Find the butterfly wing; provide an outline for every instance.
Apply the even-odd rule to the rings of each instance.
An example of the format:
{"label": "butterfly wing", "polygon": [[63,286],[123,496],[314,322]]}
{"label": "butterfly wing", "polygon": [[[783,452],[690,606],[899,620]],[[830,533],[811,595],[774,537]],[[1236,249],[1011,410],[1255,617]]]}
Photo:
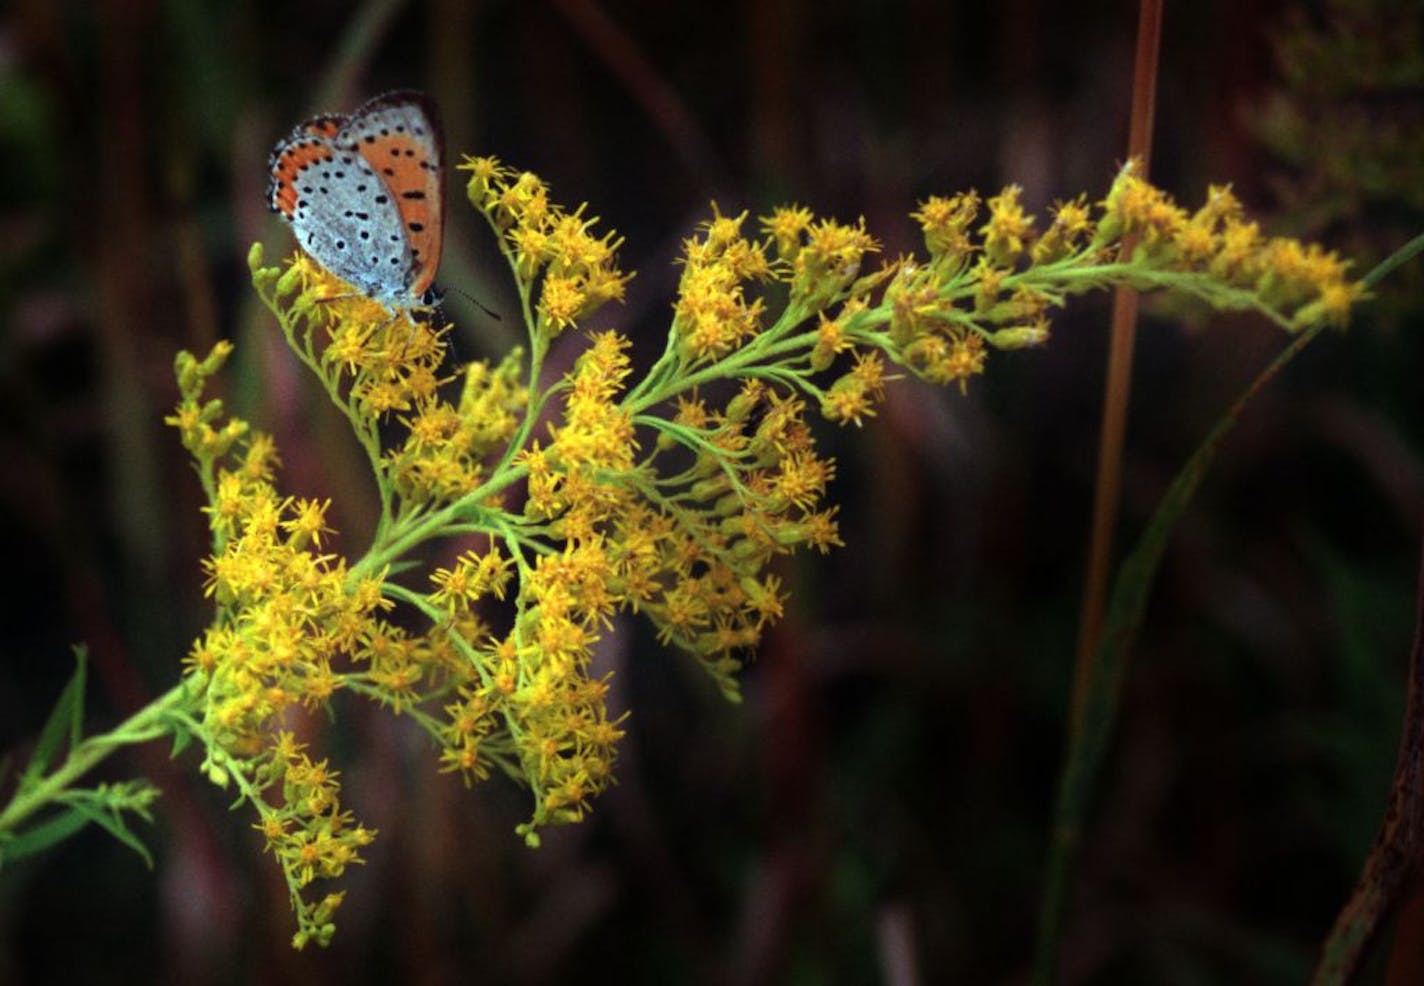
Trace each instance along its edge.
{"label": "butterfly wing", "polygon": [[338,145],[355,150],[386,185],[399,213],[399,222],[409,246],[411,265],[409,292],[418,299],[432,286],[439,263],[443,236],[443,210],[442,177],[443,139],[433,103],[421,93],[406,90],[388,93],[371,100],[353,113],[336,139]]}
{"label": "butterfly wing", "polygon": [[410,243],[403,231],[401,214],[390,188],[363,158],[340,137],[340,128],[349,122],[343,117],[318,117],[301,125],[274,148],[269,163],[269,206],[289,223],[303,249],[324,267],[372,298],[387,303],[408,303],[414,266]]}

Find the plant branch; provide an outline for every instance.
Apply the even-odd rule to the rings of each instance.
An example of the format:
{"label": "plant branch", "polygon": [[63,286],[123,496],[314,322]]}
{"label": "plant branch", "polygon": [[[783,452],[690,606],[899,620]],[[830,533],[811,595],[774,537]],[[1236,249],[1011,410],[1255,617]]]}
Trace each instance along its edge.
{"label": "plant branch", "polygon": [[31,785],[23,785],[0,814],[0,833],[13,832],[19,824],[43,808],[53,803],[87,773],[118,749],[156,739],[171,730],[163,721],[165,715],[182,707],[190,694],[186,683],[181,683],[131,716],[110,732],[92,736],[75,745],[60,766]]}

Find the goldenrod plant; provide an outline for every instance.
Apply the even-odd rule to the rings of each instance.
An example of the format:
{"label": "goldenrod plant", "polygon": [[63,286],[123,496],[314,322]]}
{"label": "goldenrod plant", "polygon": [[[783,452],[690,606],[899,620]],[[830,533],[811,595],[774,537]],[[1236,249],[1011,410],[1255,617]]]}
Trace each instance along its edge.
{"label": "goldenrod plant", "polygon": [[[734,702],[740,669],[786,604],[774,559],[807,547],[824,553],[842,542],[829,492],[836,465],[818,450],[816,420],[860,425],[900,375],[964,389],[997,351],[1047,344],[1054,312],[1073,295],[1123,285],[1195,298],[1216,309],[1254,310],[1289,332],[1344,323],[1364,292],[1340,258],[1315,246],[1264,235],[1226,187],[1212,187],[1200,208],[1189,212],[1127,164],[1099,203],[1076,196],[1041,219],[1025,213],[1015,186],[982,201],[974,192],[923,201],[912,215],[924,233],[924,254],[886,258],[862,221],[846,223],[787,206],[757,220],[716,210],[683,244],[680,281],[662,354],[639,370],[621,332],[582,330],[593,313],[622,297],[629,277],[616,263],[620,241],[587,213],[555,204],[545,181],[486,157],[465,160],[468,201],[488,223],[513,276],[528,342],[499,361],[451,365],[447,332],[428,312],[387,312],[300,255],[273,268],[255,245],[249,256],[253,285],[288,345],[344,416],[367,458],[381,511],[359,557],[334,551],[326,501],[283,494],[277,445],[209,394],[233,346],[176,357],[181,401],[169,419],[192,457],[205,495],[212,550],[201,571],[214,616],[175,671],[176,686],[111,732],[84,738],[80,728],[83,664],[58,706],[0,821],[0,850],[9,858],[35,852],[93,820],[142,851],[129,821],[147,815],[157,791],[144,782],[84,789],[82,775],[118,748],[163,737],[201,752],[201,769],[245,811],[285,875],[296,919],[295,946],[330,942],[342,893],[329,888],[378,836],[342,805],[339,770],[299,738],[301,712],[339,713],[342,693],[372,700],[425,731],[433,765],[472,783],[498,773],[529,789],[531,807],[518,835],[535,847],[543,827],[580,821],[612,779],[626,715],[608,708],[609,682],[591,669],[592,649],[621,612],[646,617],[665,646],[690,656]],[[545,367],[553,339],[582,332],[578,360],[563,374]],[[448,565],[428,561],[442,543]]]}

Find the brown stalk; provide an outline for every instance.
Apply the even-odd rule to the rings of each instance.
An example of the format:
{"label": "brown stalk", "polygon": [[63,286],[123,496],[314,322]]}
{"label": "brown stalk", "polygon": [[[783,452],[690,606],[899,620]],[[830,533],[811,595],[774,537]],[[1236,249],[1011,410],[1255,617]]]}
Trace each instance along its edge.
{"label": "brown stalk", "polygon": [[1424,552],[1421,552],[1416,624],[1410,653],[1404,726],[1390,795],[1379,833],[1367,859],[1355,890],[1341,911],[1323,945],[1321,959],[1311,982],[1316,986],[1337,986],[1353,981],[1366,949],[1391,913],[1400,913],[1396,945],[1385,977],[1388,985],[1419,983],[1420,948],[1417,940],[1406,929],[1419,926],[1421,864],[1424,860]]}
{"label": "brown stalk", "polygon": [[553,0],[553,5],[588,47],[621,83],[675,150],[688,174],[705,189],[715,190],[726,186],[724,171],[711,142],[682,97],[633,39],[601,5],[590,0]]}
{"label": "brown stalk", "polygon": [[[1091,537],[1082,604],[1075,667],[1072,718],[1076,724],[1102,626],[1120,496],[1122,456],[1129,399],[1138,302],[1138,292],[1128,287],[1117,287],[1114,298]],[[1128,157],[1139,161],[1144,177],[1149,170],[1162,20],[1162,0],[1141,0],[1134,73]],[[1136,236],[1125,236],[1120,255],[1129,258],[1136,246]]]}

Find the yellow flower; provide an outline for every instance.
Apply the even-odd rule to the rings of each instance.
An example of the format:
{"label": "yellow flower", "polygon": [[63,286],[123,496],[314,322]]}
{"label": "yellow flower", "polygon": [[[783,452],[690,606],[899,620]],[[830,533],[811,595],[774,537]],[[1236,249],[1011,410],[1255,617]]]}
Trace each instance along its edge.
{"label": "yellow flower", "polygon": [[332,529],[326,525],[325,515],[330,506],[330,500],[298,499],[293,506],[290,516],[281,522],[281,527],[289,533],[291,547],[301,548],[309,541],[317,547],[321,547],[323,535],[334,533]]}
{"label": "yellow flower", "polygon": [[853,226],[827,220],[812,223],[805,232],[805,240],[793,263],[792,292],[815,310],[828,303],[853,282],[860,272],[864,255],[879,250],[879,243],[865,231],[863,217]]}
{"label": "yellow flower", "polygon": [[584,304],[585,298],[577,278],[550,274],[545,280],[538,305],[540,313],[552,328],[554,335],[572,325]]}
{"label": "yellow flower", "polygon": [[926,247],[932,259],[956,261],[970,253],[972,246],[968,231],[978,211],[980,202],[977,193],[970,192],[950,197],[932,196],[920,204],[919,209],[910,214],[922,227]]}
{"label": "yellow flower", "polygon": [[814,217],[810,210],[799,206],[778,207],[770,216],[761,218],[760,223],[765,232],[771,236],[777,250],[778,258],[787,261],[794,260],[802,245],[802,236],[809,227]]}
{"label": "yellow flower", "polygon": [[1033,218],[1025,213],[1020,202],[1021,188],[1015,184],[1004,188],[1000,194],[988,200],[989,217],[981,228],[985,255],[991,264],[997,267],[1008,267],[1014,264],[1026,249],[1032,236]]}

